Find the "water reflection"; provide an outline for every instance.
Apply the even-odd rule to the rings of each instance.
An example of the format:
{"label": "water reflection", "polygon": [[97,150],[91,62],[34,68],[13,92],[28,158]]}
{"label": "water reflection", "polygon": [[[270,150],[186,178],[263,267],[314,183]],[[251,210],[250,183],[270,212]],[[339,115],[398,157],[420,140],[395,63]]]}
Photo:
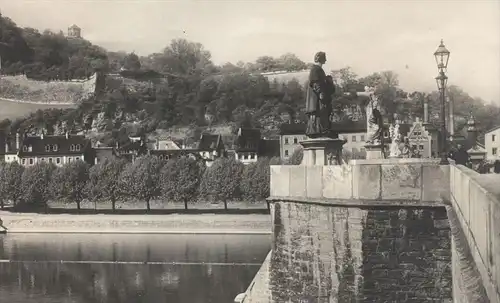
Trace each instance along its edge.
{"label": "water reflection", "polygon": [[[37,235],[32,235],[9,235],[0,237],[0,291],[0,298],[6,302],[168,302],[177,303],[231,302],[239,292],[243,292],[250,283],[270,248],[270,236],[240,235],[223,236],[217,235]],[[140,264],[140,262],[186,262],[190,265],[168,264]],[[87,263],[73,263],[57,262],[57,260],[74,261],[86,261]],[[226,263],[237,263],[230,266]]]}

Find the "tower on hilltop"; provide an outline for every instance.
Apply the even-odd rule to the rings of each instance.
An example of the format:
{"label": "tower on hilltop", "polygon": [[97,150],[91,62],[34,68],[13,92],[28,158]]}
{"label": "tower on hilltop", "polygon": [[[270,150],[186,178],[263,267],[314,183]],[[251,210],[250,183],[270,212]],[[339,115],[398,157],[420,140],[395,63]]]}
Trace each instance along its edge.
{"label": "tower on hilltop", "polygon": [[77,38],[81,38],[81,28],[74,24],[68,28],[67,36],[70,37]]}

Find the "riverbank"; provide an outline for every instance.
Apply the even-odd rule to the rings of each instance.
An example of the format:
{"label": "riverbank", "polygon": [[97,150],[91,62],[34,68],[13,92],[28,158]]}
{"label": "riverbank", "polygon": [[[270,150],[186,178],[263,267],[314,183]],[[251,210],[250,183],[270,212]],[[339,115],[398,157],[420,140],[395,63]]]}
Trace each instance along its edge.
{"label": "riverbank", "polygon": [[263,214],[179,214],[157,215],[116,215],[100,214],[84,215],[62,214],[27,214],[0,212],[0,217],[3,221],[3,225],[8,229],[8,233],[83,233],[106,234],[110,233],[131,234],[271,234],[271,216]]}

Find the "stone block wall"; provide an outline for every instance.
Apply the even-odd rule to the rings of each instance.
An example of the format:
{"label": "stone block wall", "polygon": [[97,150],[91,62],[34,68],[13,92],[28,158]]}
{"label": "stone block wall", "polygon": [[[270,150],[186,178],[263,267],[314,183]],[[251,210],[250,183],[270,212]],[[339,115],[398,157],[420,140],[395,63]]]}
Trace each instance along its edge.
{"label": "stone block wall", "polygon": [[269,280],[272,302],[451,302],[452,293],[450,235],[444,207],[427,208],[335,207],[282,201],[274,203],[274,241],[271,259]]}
{"label": "stone block wall", "polygon": [[499,284],[500,280],[500,176],[496,174],[481,175],[461,165],[450,165],[450,197],[451,205],[448,212],[453,229],[457,229],[453,234],[454,250],[455,254],[453,262],[454,272],[453,276],[457,277],[454,287],[455,297],[461,295],[464,302],[500,302]]}
{"label": "stone block wall", "polygon": [[372,160],[351,160],[349,165],[329,166],[271,166],[271,197],[290,197],[320,199],[347,199],[384,201],[401,200],[419,202],[419,206],[424,202],[428,203],[439,202],[449,198],[449,167],[439,165],[437,160],[417,159],[376,159]]}

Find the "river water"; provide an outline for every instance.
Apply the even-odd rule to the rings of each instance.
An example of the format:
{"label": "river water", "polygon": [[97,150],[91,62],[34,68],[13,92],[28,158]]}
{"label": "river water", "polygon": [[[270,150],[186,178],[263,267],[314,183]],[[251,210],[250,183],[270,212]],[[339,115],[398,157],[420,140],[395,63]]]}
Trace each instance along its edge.
{"label": "river water", "polygon": [[80,302],[90,303],[99,302],[127,302],[210,303],[230,303],[238,293],[244,292],[257,272],[271,247],[271,237],[264,235],[116,235],[44,234],[11,234],[0,236],[0,302],[16,303],[21,302],[53,303]]}

